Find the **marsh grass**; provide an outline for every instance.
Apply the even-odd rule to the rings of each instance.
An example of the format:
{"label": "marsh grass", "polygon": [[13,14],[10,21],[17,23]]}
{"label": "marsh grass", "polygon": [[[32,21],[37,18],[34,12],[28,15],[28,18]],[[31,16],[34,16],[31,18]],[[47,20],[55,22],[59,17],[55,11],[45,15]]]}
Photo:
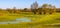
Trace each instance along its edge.
{"label": "marsh grass", "polygon": [[[49,24],[60,23],[59,20],[60,22],[60,20],[56,18],[60,18],[60,13],[48,14],[42,15],[38,14],[40,15],[35,14],[35,15],[31,13],[27,13],[29,12],[25,13],[25,12],[20,14],[8,13],[3,13],[2,12],[3,16],[0,16],[0,22],[5,21],[12,20],[16,20],[16,18],[21,18],[26,17],[32,20],[32,22],[25,23],[27,22],[16,24],[0,24],[0,28],[32,28],[30,27],[35,28],[42,28],[47,26],[43,24]],[[49,26],[48,25],[48,27],[49,27]]]}

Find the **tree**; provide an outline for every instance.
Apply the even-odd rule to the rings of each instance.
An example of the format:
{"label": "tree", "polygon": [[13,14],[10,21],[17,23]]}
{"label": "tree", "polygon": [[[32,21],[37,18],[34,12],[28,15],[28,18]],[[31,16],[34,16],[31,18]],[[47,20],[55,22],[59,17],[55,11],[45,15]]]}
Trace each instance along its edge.
{"label": "tree", "polygon": [[42,8],[38,8],[38,13],[41,14],[42,14]]}
{"label": "tree", "polygon": [[34,14],[36,14],[36,9],[38,9],[38,4],[39,3],[35,2],[31,5],[31,9]]}
{"label": "tree", "polygon": [[46,14],[48,10],[47,11],[48,5],[49,4],[43,4],[42,7],[43,14]]}
{"label": "tree", "polygon": [[50,3],[49,6],[49,14],[55,13],[56,9],[56,7],[51,5]]}
{"label": "tree", "polygon": [[42,8],[47,8],[48,4],[44,4],[43,3]]}
{"label": "tree", "polygon": [[12,13],[12,10],[9,8],[7,8],[6,11],[9,11],[7,12]]}
{"label": "tree", "polygon": [[13,13],[16,13],[16,7],[13,7]]}
{"label": "tree", "polygon": [[24,8],[25,13],[27,10],[27,8]]}

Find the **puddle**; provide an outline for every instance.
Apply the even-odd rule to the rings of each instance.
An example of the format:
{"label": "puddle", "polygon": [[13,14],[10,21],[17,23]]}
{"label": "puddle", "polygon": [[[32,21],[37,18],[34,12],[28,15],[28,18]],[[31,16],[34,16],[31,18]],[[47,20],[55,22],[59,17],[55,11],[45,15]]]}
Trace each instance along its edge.
{"label": "puddle", "polygon": [[31,20],[27,18],[16,18],[16,20],[14,21],[10,21],[4,22],[0,22],[0,24],[17,24],[21,22],[31,22]]}
{"label": "puddle", "polygon": [[17,18],[16,21],[19,22],[30,22],[32,21],[27,18]]}

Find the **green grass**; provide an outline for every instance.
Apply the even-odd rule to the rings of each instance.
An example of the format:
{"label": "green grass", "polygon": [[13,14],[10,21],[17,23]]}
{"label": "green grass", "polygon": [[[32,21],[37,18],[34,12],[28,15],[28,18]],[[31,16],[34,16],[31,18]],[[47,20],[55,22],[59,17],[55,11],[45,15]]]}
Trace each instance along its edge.
{"label": "green grass", "polygon": [[27,28],[31,27],[29,28],[34,27],[32,28],[36,27],[34,28],[40,28],[41,27],[42,28],[43,26],[43,24],[51,24],[56,23],[60,23],[59,21],[60,21],[59,19],[58,21],[57,18],[60,18],[60,13],[47,14],[43,15],[39,15],[31,13],[25,12],[23,13],[18,14],[14,13],[16,14],[12,13],[0,13],[4,15],[2,16],[0,16],[0,22],[4,21],[15,20],[17,18],[21,18],[26,17],[32,20],[32,22],[28,23],[23,22],[25,23],[13,24],[3,24],[5,25],[0,24],[0,27],[5,28],[23,28],[21,27],[25,28]]}

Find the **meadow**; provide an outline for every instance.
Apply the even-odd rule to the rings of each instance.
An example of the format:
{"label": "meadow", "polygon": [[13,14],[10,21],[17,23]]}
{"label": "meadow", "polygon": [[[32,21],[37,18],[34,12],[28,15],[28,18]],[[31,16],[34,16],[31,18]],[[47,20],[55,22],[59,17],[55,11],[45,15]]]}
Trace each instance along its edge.
{"label": "meadow", "polygon": [[51,26],[47,26],[47,24],[56,24],[60,23],[60,13],[47,14],[43,15],[38,14],[34,14],[31,12],[22,12],[19,14],[14,13],[10,13],[6,12],[7,13],[3,12],[0,12],[0,22],[9,21],[16,20],[16,18],[22,18],[26,17],[32,21],[33,22],[26,22],[28,23],[24,22],[16,24],[0,24],[0,28],[54,28]]}

